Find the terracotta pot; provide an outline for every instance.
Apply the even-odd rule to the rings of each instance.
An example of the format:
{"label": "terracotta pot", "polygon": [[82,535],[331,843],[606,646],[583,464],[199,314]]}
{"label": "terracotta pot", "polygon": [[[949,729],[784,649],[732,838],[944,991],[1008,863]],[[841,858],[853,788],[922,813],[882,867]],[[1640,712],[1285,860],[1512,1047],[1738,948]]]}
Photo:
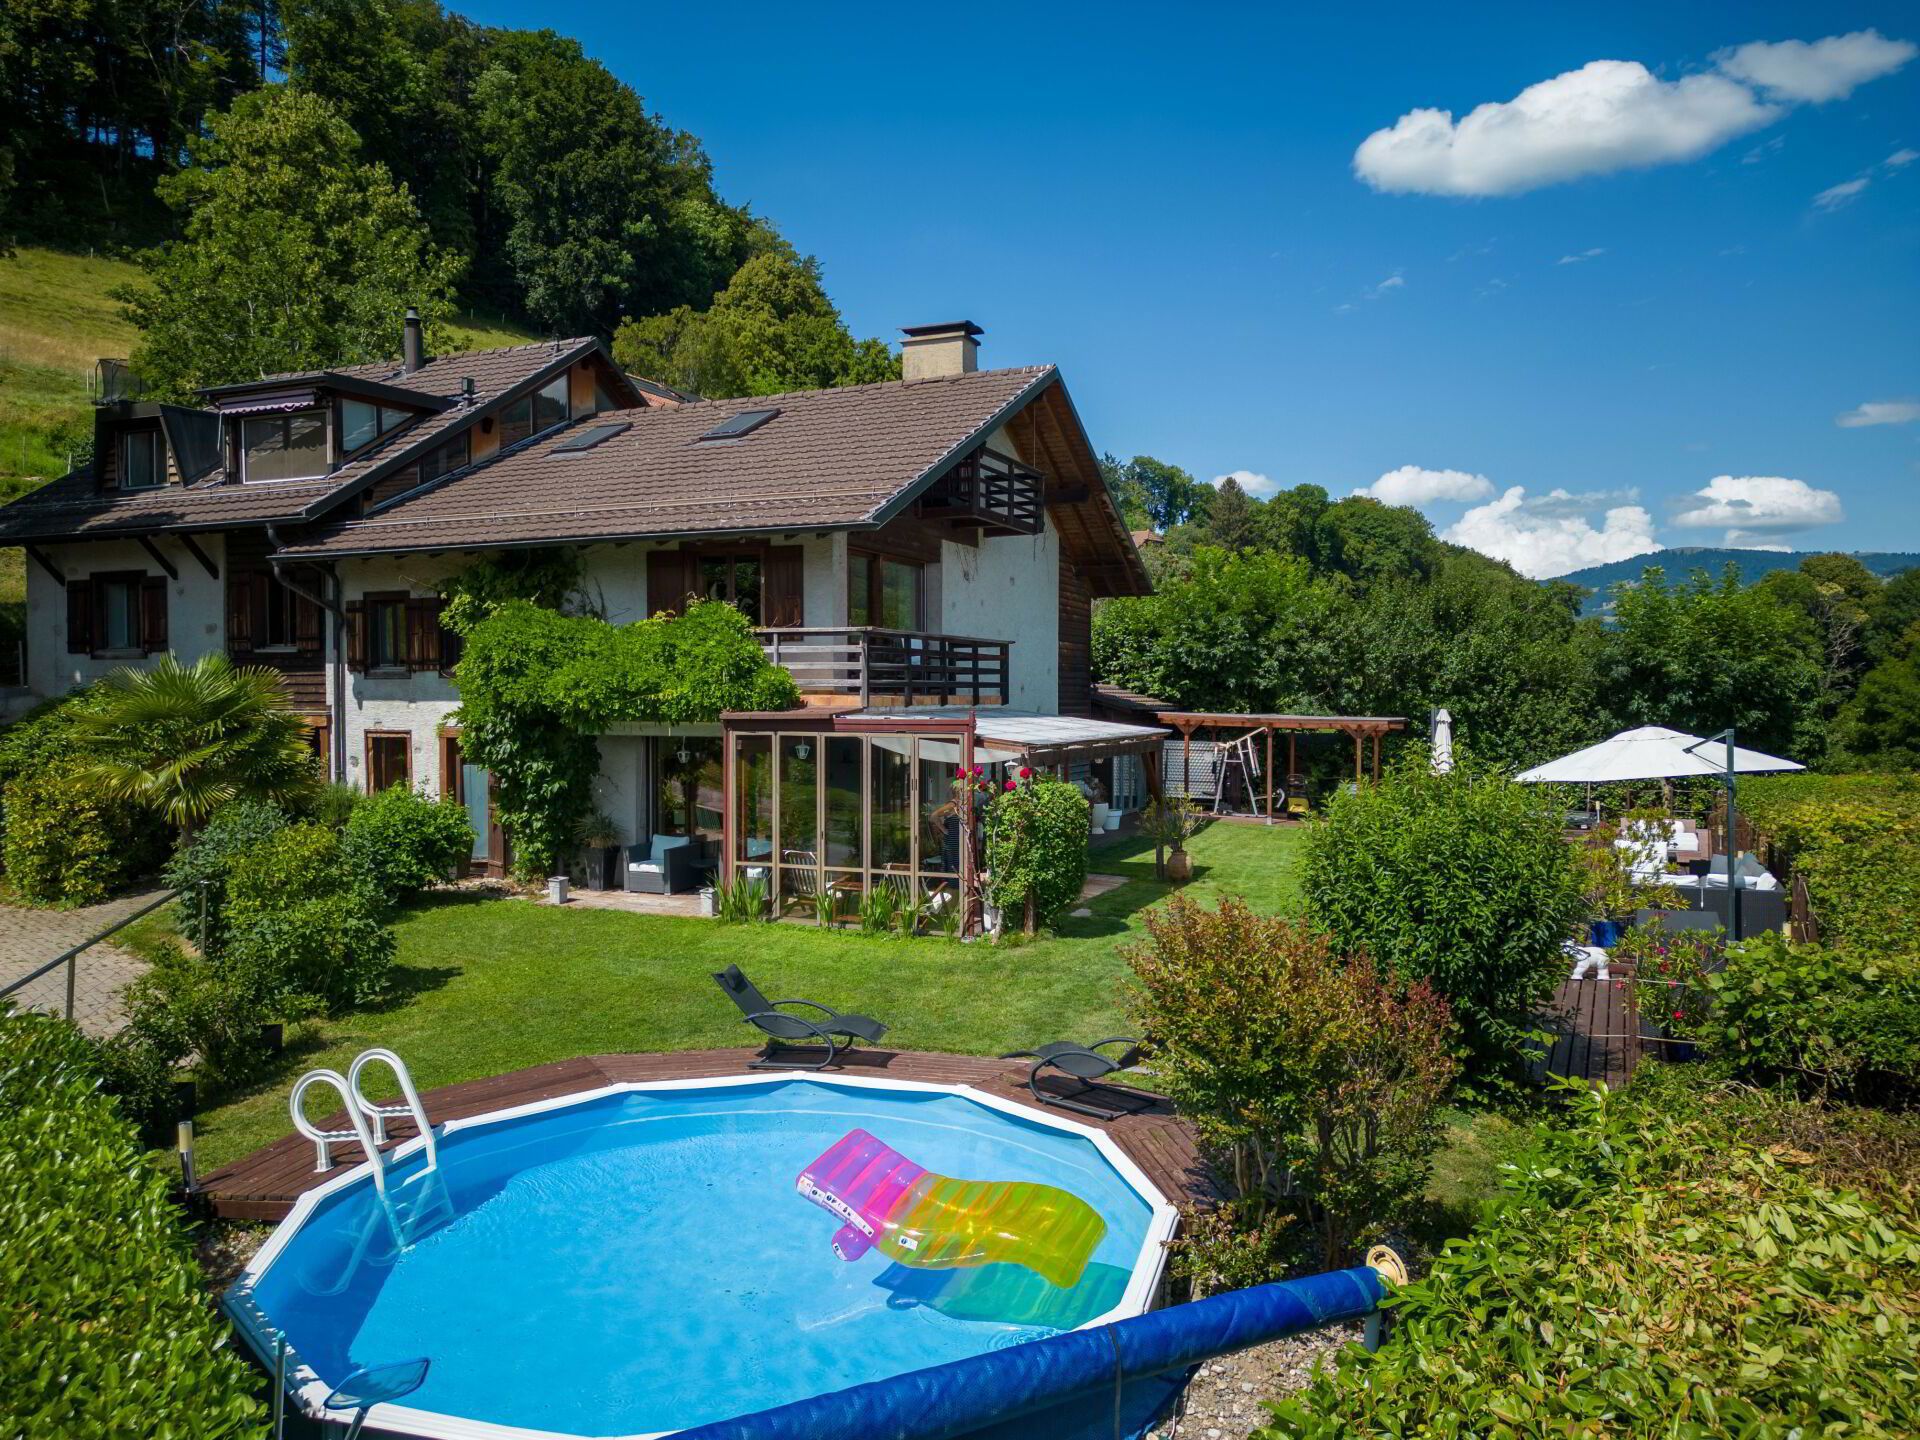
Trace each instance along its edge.
{"label": "terracotta pot", "polygon": [[1190,855],[1182,849],[1175,849],[1168,856],[1166,869],[1169,879],[1176,883],[1185,883],[1192,878],[1192,864]]}

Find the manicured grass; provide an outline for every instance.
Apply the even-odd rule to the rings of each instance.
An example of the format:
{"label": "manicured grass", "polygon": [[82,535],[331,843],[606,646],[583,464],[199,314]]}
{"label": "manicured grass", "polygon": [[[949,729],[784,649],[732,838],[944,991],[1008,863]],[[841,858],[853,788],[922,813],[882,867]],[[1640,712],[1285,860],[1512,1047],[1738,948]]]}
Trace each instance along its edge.
{"label": "manicured grass", "polygon": [[[1126,1031],[1119,948],[1142,930],[1141,913],[1171,888],[1152,879],[1152,847],[1129,838],[1095,852],[1093,870],[1127,877],[1128,883],[1090,902],[1091,917],[1064,919],[1058,935],[1015,946],[873,938],[793,924],[749,926],[448,894],[405,915],[399,926],[403,997],[380,1009],[300,1027],[276,1071],[244,1094],[219,1099],[198,1116],[200,1160],[209,1168],[287,1134],[286,1094],[292,1077],[315,1064],[342,1068],[364,1047],[383,1044],[403,1055],[422,1087],[447,1084],[584,1054],[750,1045],[755,1040],[709,977],[728,963],[739,963],[770,997],[803,996],[884,1019],[892,1026],[889,1045],[992,1055],[1062,1037],[1089,1041]],[[1292,909],[1302,830],[1221,824],[1204,831],[1191,843],[1196,875],[1187,892],[1203,902],[1232,891],[1264,910]]]}

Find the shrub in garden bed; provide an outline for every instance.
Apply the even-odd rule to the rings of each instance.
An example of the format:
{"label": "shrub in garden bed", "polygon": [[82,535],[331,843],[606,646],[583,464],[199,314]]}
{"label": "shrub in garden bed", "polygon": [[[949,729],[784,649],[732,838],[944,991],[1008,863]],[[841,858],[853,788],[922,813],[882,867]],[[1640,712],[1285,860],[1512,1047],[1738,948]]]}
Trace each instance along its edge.
{"label": "shrub in garden bed", "polygon": [[[1242,901],[1229,897],[1211,912],[1178,895],[1146,915],[1149,942],[1126,953],[1135,978],[1129,1004],[1149,1043],[1156,1074],[1230,1174],[1239,1198],[1239,1228],[1258,1230],[1275,1207],[1313,1213],[1326,1263],[1335,1263],[1378,1226],[1403,1217],[1421,1192],[1440,1138],[1438,1105],[1455,1073],[1448,1006],[1422,981],[1402,992],[1364,956],[1343,957],[1324,937],[1291,918],[1257,915]],[[1247,1273],[1247,1245],[1233,1250],[1236,1277]]]}
{"label": "shrub in garden bed", "polygon": [[358,885],[382,902],[393,906],[411,900],[430,886],[451,881],[471,855],[475,836],[466,809],[453,799],[434,800],[406,786],[396,785],[360,801],[350,812],[343,827],[343,859]]}
{"label": "shrub in garden bed", "polygon": [[1920,1433],[1920,1219],[1915,1187],[1920,1128],[1912,1119],[1862,1117],[1699,1082],[1697,1070],[1652,1069],[1621,1095],[1571,1081],[1571,1124],[1543,1128],[1470,1238],[1450,1244],[1426,1275],[1390,1300],[1396,1328],[1376,1355],[1349,1348],[1338,1366],[1277,1406],[1264,1440],[1373,1436],[1904,1436]]}
{"label": "shrub in garden bed", "polygon": [[1476,772],[1464,762],[1446,775],[1433,775],[1419,755],[1393,768],[1380,782],[1336,794],[1325,820],[1309,830],[1304,877],[1309,914],[1343,953],[1364,953],[1405,984],[1426,981],[1447,1000],[1470,1053],[1470,1081],[1514,1076],[1524,1063],[1535,1016],[1567,969],[1562,948],[1586,914],[1583,878],[1575,852],[1561,837],[1563,814],[1543,789]]}
{"label": "shrub in garden bed", "polygon": [[0,1408],[0,1432],[18,1440],[166,1436],[211,1440],[265,1434],[266,1423],[256,1375],[236,1352],[228,1330],[211,1305],[163,1172],[145,1163],[131,1127],[99,1089],[86,1040],[71,1026],[45,1015],[0,1014],[0,1153],[8,1156],[7,1179],[0,1187]]}

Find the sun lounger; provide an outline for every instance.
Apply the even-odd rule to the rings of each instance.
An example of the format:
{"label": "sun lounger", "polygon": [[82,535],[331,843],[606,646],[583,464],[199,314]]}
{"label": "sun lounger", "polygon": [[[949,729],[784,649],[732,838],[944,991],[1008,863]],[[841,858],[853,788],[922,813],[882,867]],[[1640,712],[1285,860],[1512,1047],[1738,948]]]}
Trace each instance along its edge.
{"label": "sun lounger", "polygon": [[[767,1037],[761,1056],[751,1063],[751,1068],[826,1068],[855,1040],[878,1043],[889,1027],[869,1017],[838,1012],[817,1002],[795,999],[768,1001],[737,966],[730,966],[712,976],[742,1012],[743,1018]],[[774,1057],[783,1049],[810,1049],[823,1046],[826,1054],[817,1060],[780,1060]],[[806,1007],[817,1015],[795,1015],[782,1012],[780,1006]]]}
{"label": "sun lounger", "polygon": [[[1153,1097],[1098,1083],[1105,1077],[1132,1067],[1140,1059],[1142,1040],[1126,1037],[1111,1037],[1086,1046],[1071,1042],[1052,1042],[1036,1050],[1003,1054],[1002,1059],[1029,1058],[1035,1060],[1028,1073],[1028,1087],[1036,1101],[1108,1121],[1149,1108],[1156,1102]],[[1038,1084],[1042,1070],[1052,1069],[1081,1082],[1080,1088],[1062,1096],[1043,1091]],[[1111,1097],[1106,1107],[1083,1103],[1084,1097],[1095,1094]],[[1101,1050],[1114,1046],[1126,1047],[1117,1057],[1100,1054]]]}

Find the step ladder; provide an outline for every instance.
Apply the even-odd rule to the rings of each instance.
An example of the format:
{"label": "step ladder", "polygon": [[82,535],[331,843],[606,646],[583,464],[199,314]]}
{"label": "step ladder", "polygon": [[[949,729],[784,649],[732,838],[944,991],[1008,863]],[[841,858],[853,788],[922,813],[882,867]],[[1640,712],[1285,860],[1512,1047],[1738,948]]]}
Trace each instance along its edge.
{"label": "step ladder", "polygon": [[1256,808],[1254,802],[1261,773],[1260,760],[1254,740],[1265,731],[1253,731],[1223,745],[1216,754],[1215,789],[1212,813],[1219,815],[1225,813],[1230,779],[1238,779],[1248,803],[1249,810]]}

